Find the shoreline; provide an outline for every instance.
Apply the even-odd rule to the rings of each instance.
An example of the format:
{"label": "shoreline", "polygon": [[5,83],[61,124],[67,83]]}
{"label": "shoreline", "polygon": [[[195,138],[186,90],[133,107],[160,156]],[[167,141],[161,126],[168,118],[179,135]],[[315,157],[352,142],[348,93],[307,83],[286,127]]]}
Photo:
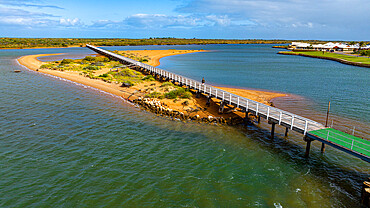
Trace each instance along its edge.
{"label": "shoreline", "polygon": [[[186,107],[181,104],[182,101],[177,102],[166,99],[161,100],[149,98],[143,98],[144,95],[142,91],[145,85],[141,84],[128,88],[122,88],[119,84],[113,83],[108,83],[98,79],[93,79],[80,75],[75,71],[63,71],[44,69],[40,69],[40,67],[44,62],[37,59],[39,57],[60,55],[62,54],[39,54],[37,55],[33,55],[23,56],[17,59],[19,64],[31,70],[60,78],[67,80],[93,88],[112,94],[130,102],[138,104],[142,109],[153,112],[157,114],[174,118],[178,118],[182,120],[194,120],[200,122],[226,124],[233,125],[243,122],[242,117],[245,114],[228,108],[225,108],[226,113],[219,114],[219,101],[216,99],[211,99],[211,107],[207,107],[207,99],[203,96],[200,98],[195,98],[195,94],[189,101],[190,105]],[[288,96],[287,94],[245,89],[241,89],[228,87],[217,87],[223,89],[247,98],[270,105],[272,105],[271,100],[278,97]],[[161,58],[173,55],[177,55],[189,53],[199,52],[201,51],[182,51],[182,53],[170,50],[159,55],[153,56],[148,63],[154,66],[158,66]],[[149,86],[159,87],[162,82],[155,81]],[[154,51],[146,51],[145,49],[146,54]]]}
{"label": "shoreline", "polygon": [[320,56],[305,54],[297,53],[293,51],[289,51],[287,52],[283,51],[279,51],[278,54],[285,55],[294,55],[307,57],[314,58],[330,60],[335,61],[340,63],[354,66],[370,68],[370,64],[361,63],[357,62],[354,62],[338,58],[330,57]]}

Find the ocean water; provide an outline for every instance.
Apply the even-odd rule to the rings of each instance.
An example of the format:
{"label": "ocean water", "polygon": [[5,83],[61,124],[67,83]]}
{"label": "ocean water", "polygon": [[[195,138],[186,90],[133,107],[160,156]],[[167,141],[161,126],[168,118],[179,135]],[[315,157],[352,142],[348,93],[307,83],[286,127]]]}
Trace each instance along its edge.
{"label": "ocean water", "polygon": [[[91,54],[89,50],[81,48],[60,49],[0,50],[0,127],[0,207],[141,207],[145,206],[150,207],[359,207],[360,185],[369,175],[370,165],[360,160],[329,147],[323,156],[319,151],[319,144],[314,143],[309,160],[303,157],[305,146],[301,136],[293,132],[286,139],[283,135],[284,130],[278,127],[275,140],[269,139],[268,125],[241,127],[216,126],[170,120],[140,110],[122,99],[100,91],[57,78],[29,71],[17,65],[15,58],[29,54],[52,53],[67,53],[69,57]],[[162,67],[175,71],[187,63],[186,59],[207,53],[200,53],[164,58]],[[209,53],[217,53],[232,46],[152,46],[144,48],[200,48],[213,50]],[[204,76],[201,61],[197,61],[200,67],[198,71],[181,70],[182,74],[196,78]],[[207,81],[228,86],[232,80],[238,80],[237,77],[213,80],[208,72]],[[312,100],[312,106],[320,104],[321,100],[309,94],[286,91]],[[356,119],[359,123],[366,123],[366,119],[359,115]],[[263,88],[255,85],[235,85],[236,86]],[[17,68],[22,69],[22,73],[12,73]],[[235,46],[247,51],[248,46]],[[280,89],[265,87],[265,89],[284,91]],[[145,47],[118,47],[139,49]],[[267,46],[260,46],[262,50],[267,50]],[[368,98],[359,96],[359,100]]]}

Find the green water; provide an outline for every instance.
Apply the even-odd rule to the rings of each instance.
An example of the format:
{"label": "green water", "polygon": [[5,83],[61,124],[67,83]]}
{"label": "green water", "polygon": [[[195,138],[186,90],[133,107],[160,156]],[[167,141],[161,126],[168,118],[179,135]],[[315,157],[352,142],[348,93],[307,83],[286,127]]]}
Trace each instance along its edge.
{"label": "green water", "polygon": [[318,152],[319,144],[313,146],[310,159],[303,158],[304,143],[300,135],[292,134],[287,138],[283,138],[283,129],[278,128],[275,139],[270,141],[267,126],[255,127],[227,127],[181,122],[159,117],[141,110],[119,98],[93,89],[52,77],[25,70],[20,73],[13,73],[13,69],[20,68],[14,61],[15,57],[27,54],[66,52],[73,54],[87,54],[91,51],[79,49],[0,50],[0,112],[0,207],[282,207],[355,207],[359,205],[360,184],[369,174],[369,164],[328,147],[325,156]]}

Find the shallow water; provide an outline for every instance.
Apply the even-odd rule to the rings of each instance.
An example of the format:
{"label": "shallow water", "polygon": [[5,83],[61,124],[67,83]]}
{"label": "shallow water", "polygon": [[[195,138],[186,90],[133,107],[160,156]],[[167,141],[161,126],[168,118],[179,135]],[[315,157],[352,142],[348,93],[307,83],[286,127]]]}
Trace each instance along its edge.
{"label": "shallow water", "polygon": [[[74,54],[90,54],[89,50],[79,48],[64,49],[6,50],[0,51],[0,109],[2,113],[0,117],[0,207],[53,206],[69,207],[74,206],[117,206],[132,207],[136,206],[169,207],[280,207],[357,207],[360,194],[360,184],[369,174],[369,164],[329,147],[325,155],[319,154],[319,144],[314,144],[309,160],[303,157],[304,143],[300,135],[292,133],[287,138],[283,138],[283,129],[277,128],[277,136],[272,142],[269,138],[268,126],[262,122],[261,127],[225,127],[175,121],[144,112],[116,97],[99,91],[59,79],[29,71],[23,69],[22,73],[13,73],[13,69],[20,68],[14,61],[15,57],[27,54],[52,53],[68,52]],[[163,67],[177,61],[165,58]],[[194,77],[203,76],[194,73]]]}

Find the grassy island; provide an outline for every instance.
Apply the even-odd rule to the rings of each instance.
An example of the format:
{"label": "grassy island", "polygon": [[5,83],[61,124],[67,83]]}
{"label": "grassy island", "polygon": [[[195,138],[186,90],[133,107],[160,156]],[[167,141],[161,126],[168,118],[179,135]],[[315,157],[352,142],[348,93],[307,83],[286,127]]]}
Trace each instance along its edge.
{"label": "grassy island", "polygon": [[346,64],[365,67],[370,67],[370,57],[365,57],[361,56],[341,54],[329,52],[317,51],[281,51],[277,53],[279,54],[288,55],[297,55],[315,58],[327,59],[337,61]]}

